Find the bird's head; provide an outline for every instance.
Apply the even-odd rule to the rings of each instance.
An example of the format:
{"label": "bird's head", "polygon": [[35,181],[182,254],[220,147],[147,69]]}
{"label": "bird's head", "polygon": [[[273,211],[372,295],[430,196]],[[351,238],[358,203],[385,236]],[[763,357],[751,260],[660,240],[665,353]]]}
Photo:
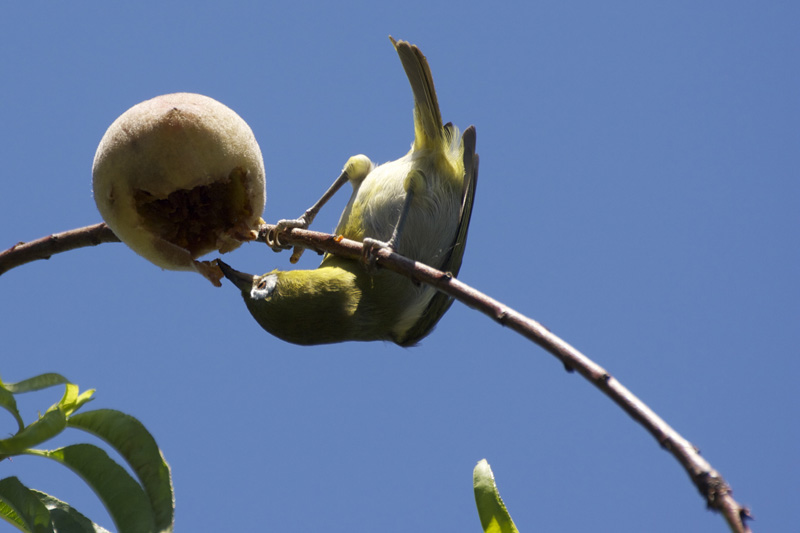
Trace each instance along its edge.
{"label": "bird's head", "polygon": [[216,260],[225,277],[239,289],[247,307],[251,314],[266,331],[288,342],[304,345],[331,343],[357,339],[359,335],[353,316],[358,306],[360,291],[355,287],[353,274],[339,268],[321,268],[313,270],[272,271],[259,276],[244,273],[234,269],[222,261]]}
{"label": "bird's head", "polygon": [[246,302],[249,300],[265,300],[269,298],[277,285],[277,270],[260,276],[256,276],[236,270],[229,265],[220,260],[216,260],[225,277],[241,290],[242,295]]}

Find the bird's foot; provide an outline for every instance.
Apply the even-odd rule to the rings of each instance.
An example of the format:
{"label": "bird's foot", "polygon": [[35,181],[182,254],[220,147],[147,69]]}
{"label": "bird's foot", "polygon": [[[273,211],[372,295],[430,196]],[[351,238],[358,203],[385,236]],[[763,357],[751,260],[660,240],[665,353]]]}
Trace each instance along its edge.
{"label": "bird's foot", "polygon": [[371,272],[377,270],[377,252],[382,249],[388,249],[392,252],[396,251],[394,243],[392,241],[386,242],[371,238],[363,238],[363,246],[362,259],[368,270]]}
{"label": "bird's foot", "polygon": [[[280,240],[280,234],[291,229],[307,229],[310,223],[305,214],[298,219],[283,219],[278,221],[274,228],[267,236],[267,243],[273,251],[278,252],[292,248],[292,245],[282,243]],[[290,261],[293,264],[298,261],[304,250],[305,249],[299,246],[295,246]]]}

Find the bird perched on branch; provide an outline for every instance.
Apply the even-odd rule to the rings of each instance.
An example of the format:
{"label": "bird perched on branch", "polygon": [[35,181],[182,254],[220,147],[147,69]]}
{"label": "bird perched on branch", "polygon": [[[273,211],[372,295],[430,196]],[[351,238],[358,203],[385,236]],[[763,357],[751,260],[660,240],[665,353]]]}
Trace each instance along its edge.
{"label": "bird perched on branch", "polygon": [[[386,246],[407,257],[455,275],[461,266],[474,198],[478,169],[475,128],[471,126],[460,136],[458,129],[451,124],[443,125],[428,61],[415,45],[391,39],[410,82],[414,98],[414,142],[410,151],[400,159],[376,166],[364,155],[351,156],[339,177],[321,199],[298,219],[279,221],[278,228],[307,227],[321,207],[346,182],[351,182],[353,193],[334,232],[347,238],[364,242],[367,251]],[[428,334],[451,305],[452,299],[429,286],[417,284],[391,271],[371,268],[356,260],[338,257],[328,254],[316,270],[274,271],[258,276],[242,273],[219,261],[225,276],[239,288],[250,312],[264,329],[285,341],[305,345],[353,341],[388,340],[403,346],[413,345]]]}

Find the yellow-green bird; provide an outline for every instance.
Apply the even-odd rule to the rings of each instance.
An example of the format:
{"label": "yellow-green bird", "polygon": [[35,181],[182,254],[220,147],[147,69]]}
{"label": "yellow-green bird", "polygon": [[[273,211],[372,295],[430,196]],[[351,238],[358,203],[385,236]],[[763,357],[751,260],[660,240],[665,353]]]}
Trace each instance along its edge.
{"label": "yellow-green bird", "polygon": [[[404,256],[456,275],[462,262],[473,203],[478,171],[475,128],[471,126],[460,136],[457,127],[443,124],[428,61],[416,46],[392,39],[413,90],[415,139],[410,151],[400,159],[376,166],[364,155],[351,157],[337,180],[323,197],[299,219],[279,222],[280,227],[307,227],[321,206],[348,180],[353,186],[353,192],[335,231],[346,238],[365,242],[369,248],[388,246]],[[242,273],[219,261],[225,276],[238,287],[251,314],[265,330],[288,342],[307,345],[352,341],[388,340],[403,346],[414,345],[430,332],[452,303],[452,299],[428,286],[419,284],[386,269],[369,269],[360,261],[326,255],[316,270],[274,271],[258,276]]]}

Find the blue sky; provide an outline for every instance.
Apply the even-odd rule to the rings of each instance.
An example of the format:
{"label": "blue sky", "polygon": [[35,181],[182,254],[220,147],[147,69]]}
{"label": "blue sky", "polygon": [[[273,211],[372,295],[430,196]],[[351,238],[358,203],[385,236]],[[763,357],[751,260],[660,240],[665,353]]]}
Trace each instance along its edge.
{"label": "blue sky", "polygon": [[[0,26],[0,162],[0,247],[100,221],[91,193],[91,164],[97,144],[110,123],[130,106],[159,94],[181,91],[204,93],[230,106],[250,124],[260,144],[267,169],[267,221],[298,216],[325,190],[349,156],[362,152],[380,163],[405,154],[413,138],[411,91],[387,35],[417,43],[430,61],[445,121],[477,127],[480,178],[461,280],[534,318],[606,368],[694,444],[733,486],[737,500],[753,507],[758,531],[786,531],[796,523],[800,397],[798,393],[800,165],[800,8],[794,2],[605,2],[452,3],[434,2],[309,4],[140,2],[128,5],[6,7]],[[216,290],[198,275],[161,271],[119,244],[108,244],[21,267],[0,277],[0,375],[9,382],[52,370],[97,393],[91,408],[112,407],[135,415],[153,432],[172,467],[177,501],[177,531],[480,531],[471,490],[472,467],[483,457],[490,461],[511,514],[522,531],[727,531],[721,518],[709,512],[679,465],[610,401],[539,348],[457,302],[430,337],[411,350],[379,342],[298,348],[261,331],[230,284]],[[0,471],[69,501],[110,527],[95,498],[72,474],[42,460],[17,458]],[[235,268],[258,273],[291,266],[287,258],[254,243],[225,256]],[[321,213],[313,228],[331,231],[349,194],[347,190]],[[24,399],[28,420],[60,396],[52,391]],[[314,269],[319,258],[307,253],[300,266]],[[0,422],[13,432],[13,419],[0,414]]]}

